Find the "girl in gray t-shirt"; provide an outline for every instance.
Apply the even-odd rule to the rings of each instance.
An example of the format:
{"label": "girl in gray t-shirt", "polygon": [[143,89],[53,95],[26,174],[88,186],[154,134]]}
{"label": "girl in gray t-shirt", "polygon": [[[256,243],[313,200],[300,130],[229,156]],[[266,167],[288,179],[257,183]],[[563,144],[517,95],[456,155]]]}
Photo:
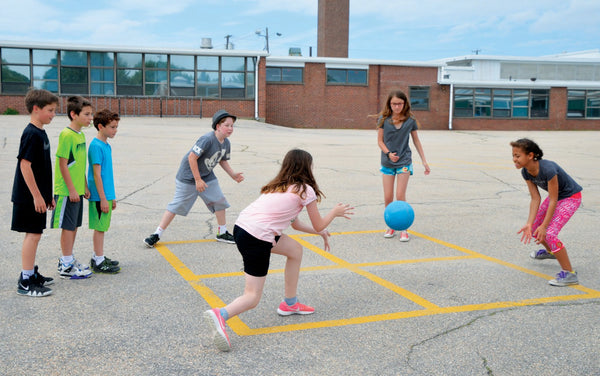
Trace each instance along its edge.
{"label": "girl in gray t-shirt", "polygon": [[[572,216],[581,204],[581,195],[582,187],[573,180],[559,165],[554,162],[542,159],[543,153],[539,146],[530,139],[524,138],[511,142],[513,159],[516,168],[521,169],[522,176],[527,183],[531,198],[530,210],[526,225],[522,227],[518,233],[522,234],[521,241],[528,245],[532,239],[546,248],[531,252],[530,257],[538,260],[549,259],[557,259],[562,269],[549,284],[555,286],[565,286],[578,284],[577,274],[572,267],[565,246],[558,238],[559,232]],[[548,192],[548,196],[542,202],[538,187]]]}

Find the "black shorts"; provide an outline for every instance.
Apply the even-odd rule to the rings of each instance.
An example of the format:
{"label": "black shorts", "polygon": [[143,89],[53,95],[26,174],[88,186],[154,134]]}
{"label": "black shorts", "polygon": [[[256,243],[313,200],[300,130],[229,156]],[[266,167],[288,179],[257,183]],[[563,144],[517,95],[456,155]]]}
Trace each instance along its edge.
{"label": "black shorts", "polygon": [[11,230],[19,232],[37,234],[41,234],[46,227],[47,218],[46,213],[47,212],[41,213],[36,212],[35,207],[33,202],[29,202],[25,203],[13,203],[13,210]]}
{"label": "black shorts", "polygon": [[[252,276],[259,277],[267,276],[270,261],[271,249],[273,248],[273,244],[256,238],[237,225],[234,225],[233,234],[236,245],[243,259],[244,268],[244,272]],[[275,241],[278,241],[280,237],[276,236]]]}

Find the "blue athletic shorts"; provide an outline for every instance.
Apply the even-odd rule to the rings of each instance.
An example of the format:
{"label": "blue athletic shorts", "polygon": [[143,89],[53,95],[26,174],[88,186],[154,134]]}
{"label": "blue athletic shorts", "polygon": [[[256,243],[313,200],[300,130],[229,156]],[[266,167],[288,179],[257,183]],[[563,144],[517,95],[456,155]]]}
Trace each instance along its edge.
{"label": "blue athletic shorts", "polygon": [[385,175],[391,175],[393,176],[404,173],[410,173],[410,175],[413,175],[413,166],[414,165],[410,164],[409,165],[397,168],[392,168],[381,166],[380,171]]}

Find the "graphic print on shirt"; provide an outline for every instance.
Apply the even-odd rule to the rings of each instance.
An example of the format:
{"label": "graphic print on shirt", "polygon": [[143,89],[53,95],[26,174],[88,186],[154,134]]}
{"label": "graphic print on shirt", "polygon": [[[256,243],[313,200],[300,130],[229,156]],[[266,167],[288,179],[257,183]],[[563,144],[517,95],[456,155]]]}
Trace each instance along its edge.
{"label": "graphic print on shirt", "polygon": [[218,164],[225,154],[226,150],[225,149],[221,149],[215,153],[210,157],[205,159],[204,162],[206,166],[209,171],[212,171],[217,164]]}

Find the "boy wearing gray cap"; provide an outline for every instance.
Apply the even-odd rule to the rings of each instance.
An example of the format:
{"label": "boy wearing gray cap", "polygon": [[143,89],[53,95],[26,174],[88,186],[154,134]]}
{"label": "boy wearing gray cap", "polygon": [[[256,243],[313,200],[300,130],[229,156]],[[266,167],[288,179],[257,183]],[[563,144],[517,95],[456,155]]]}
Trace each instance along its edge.
{"label": "boy wearing gray cap", "polygon": [[173,200],[167,206],[160,223],[155,232],[146,238],[144,242],[147,247],[152,247],[159,241],[161,236],[176,215],[187,216],[198,196],[203,200],[209,210],[216,215],[218,226],[218,232],[215,240],[233,244],[234,240],[232,235],[227,231],[225,210],[230,207],[219,185],[218,180],[212,169],[219,164],[229,176],[238,183],[244,180],[243,173],[233,171],[228,162],[230,158],[230,144],[228,137],[233,133],[233,127],[236,117],[223,110],[218,110],[212,118],[212,127],[214,131],[205,134],[198,139],[191,149],[183,158],[176,176],[176,190]]}

